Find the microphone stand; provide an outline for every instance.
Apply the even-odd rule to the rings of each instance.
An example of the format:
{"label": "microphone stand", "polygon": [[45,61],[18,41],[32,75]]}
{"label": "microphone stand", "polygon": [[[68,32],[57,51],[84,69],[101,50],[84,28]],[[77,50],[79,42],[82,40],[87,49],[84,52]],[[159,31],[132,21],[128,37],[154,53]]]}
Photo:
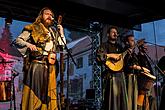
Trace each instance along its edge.
{"label": "microphone stand", "polygon": [[163,46],[153,43],[144,41],[146,42],[144,43],[146,43],[158,46],[164,48],[165,48],[165,46]]}
{"label": "microphone stand", "polygon": [[[14,100],[14,110],[16,110],[16,104],[15,95],[15,91],[14,78],[19,75],[19,73],[15,74],[15,73],[11,75],[11,84],[10,97],[10,109],[8,110],[12,110],[12,100]],[[13,90],[13,95],[12,92],[12,88]],[[12,72],[13,72],[13,71],[12,70]]]}
{"label": "microphone stand", "polygon": [[164,48],[165,48],[165,46],[159,45],[158,44],[146,41],[145,42],[145,38],[141,39],[137,40],[139,39],[135,39],[138,41],[143,41],[143,43],[147,43],[150,44]]}
{"label": "microphone stand", "polygon": [[[165,75],[162,70],[161,70],[157,64],[154,64],[155,63],[154,62],[149,56],[146,52],[143,52],[146,57],[147,55],[147,57],[152,63],[152,65],[153,63],[158,71],[165,76]],[[158,78],[159,73],[158,75],[156,75]],[[162,79],[158,79],[158,81],[160,80]]]}
{"label": "microphone stand", "polygon": [[[67,54],[67,99],[66,106],[66,110],[69,110],[69,56],[76,67],[77,65],[72,56],[69,49],[68,48],[61,35],[57,29],[58,33],[58,34],[60,38],[64,45],[63,44],[64,48],[65,50],[66,48]],[[60,58],[62,57],[64,56],[60,56]],[[63,47],[61,46],[60,46],[61,48]],[[62,81],[61,84],[63,83]],[[63,50],[63,49],[62,48],[62,50]],[[63,78],[62,77],[62,79],[63,79]]]}
{"label": "microphone stand", "polygon": [[67,99],[66,106],[66,110],[69,110],[69,57],[70,57],[72,61],[75,65],[76,67],[77,65],[72,56],[70,52],[70,51],[67,46],[63,40],[64,39],[60,36],[61,39],[64,44],[64,46],[67,52]]}
{"label": "microphone stand", "polygon": [[[157,80],[161,80],[164,76],[165,78],[165,76],[164,72],[160,69],[158,65],[156,63],[156,67],[161,74],[164,75],[163,77]],[[165,46],[162,46],[154,43],[148,42],[145,41],[145,43],[151,44],[154,45],[161,47],[165,49]],[[158,75],[159,75],[159,74],[158,73]]]}
{"label": "microphone stand", "polygon": [[[145,39],[141,39],[137,41],[139,43],[138,48],[141,46],[143,46],[144,43],[146,43],[151,44],[156,46],[163,47],[165,50],[165,46],[157,45],[156,43],[146,42]],[[152,63],[153,64],[154,64],[156,68],[160,73],[164,75],[163,77],[165,76],[164,72],[161,70],[157,64],[155,65],[151,58],[147,55],[147,54],[143,49],[143,53],[144,53],[147,58],[148,56],[148,58]],[[162,79],[163,78],[160,79],[158,79],[158,81]],[[160,74],[156,75],[157,76]],[[145,47],[141,47],[143,48]],[[140,50],[140,49],[139,48],[139,50]]]}
{"label": "microphone stand", "polygon": [[[143,41],[146,39],[141,39],[136,42],[138,42],[137,45],[138,49],[140,50],[140,45],[142,49],[143,47],[144,49],[143,44],[146,43],[147,43],[159,46],[159,47],[163,47],[165,46],[161,46],[154,43]],[[142,50],[141,52],[152,62],[152,65],[153,63],[158,70],[159,72],[163,74],[163,71],[159,68],[157,64],[155,65],[154,62],[145,51],[146,50]]]}

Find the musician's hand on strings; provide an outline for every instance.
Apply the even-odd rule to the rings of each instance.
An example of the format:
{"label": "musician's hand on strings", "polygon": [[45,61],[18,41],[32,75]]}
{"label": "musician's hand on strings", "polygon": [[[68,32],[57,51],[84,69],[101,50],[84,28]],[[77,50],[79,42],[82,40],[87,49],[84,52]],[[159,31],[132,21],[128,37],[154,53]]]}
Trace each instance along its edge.
{"label": "musician's hand on strings", "polygon": [[111,53],[113,54],[107,54],[107,58],[110,59],[117,61],[121,59],[121,54],[115,54]]}
{"label": "musician's hand on strings", "polygon": [[117,61],[119,61],[122,57],[122,55],[120,54],[118,54],[116,60]]}

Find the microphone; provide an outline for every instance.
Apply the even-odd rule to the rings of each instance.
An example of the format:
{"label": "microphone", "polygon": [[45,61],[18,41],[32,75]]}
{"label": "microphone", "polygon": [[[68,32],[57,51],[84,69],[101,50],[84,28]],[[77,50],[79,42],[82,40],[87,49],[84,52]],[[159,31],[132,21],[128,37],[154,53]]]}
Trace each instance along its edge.
{"label": "microphone", "polygon": [[144,44],[145,42],[145,38],[141,39],[137,41],[137,45],[140,46]]}
{"label": "microphone", "polygon": [[146,41],[145,43],[145,38],[138,40],[137,43],[138,48],[140,52],[146,53],[147,49],[147,46],[145,45]]}
{"label": "microphone", "polygon": [[51,17],[51,21],[52,20],[54,25],[57,25],[57,21],[53,18],[55,17]]}

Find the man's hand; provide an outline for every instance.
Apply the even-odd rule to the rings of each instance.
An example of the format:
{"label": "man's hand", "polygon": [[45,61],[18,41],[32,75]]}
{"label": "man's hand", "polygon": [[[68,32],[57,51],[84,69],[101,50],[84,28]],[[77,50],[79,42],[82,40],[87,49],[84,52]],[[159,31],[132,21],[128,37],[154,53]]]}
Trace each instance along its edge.
{"label": "man's hand", "polygon": [[145,72],[149,72],[151,71],[147,69],[147,68],[139,66],[140,65],[132,65],[134,66],[129,66],[129,68],[132,68],[138,70],[143,70]]}
{"label": "man's hand", "polygon": [[37,51],[37,47],[35,45],[31,44],[27,45],[27,47],[32,51]]}
{"label": "man's hand", "polygon": [[63,25],[57,25],[57,29],[58,29],[61,36],[63,37],[64,35],[64,30],[62,26]]}
{"label": "man's hand", "polygon": [[115,54],[111,53],[113,54],[107,54],[107,58],[110,59],[112,59],[116,61],[120,60],[122,56],[120,55],[122,54]]}

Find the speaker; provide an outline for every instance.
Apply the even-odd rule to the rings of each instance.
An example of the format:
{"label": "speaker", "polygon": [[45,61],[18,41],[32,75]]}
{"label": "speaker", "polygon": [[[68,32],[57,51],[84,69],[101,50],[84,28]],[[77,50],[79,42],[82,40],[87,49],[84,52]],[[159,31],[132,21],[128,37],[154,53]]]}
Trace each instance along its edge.
{"label": "speaker", "polygon": [[95,90],[93,89],[86,89],[86,99],[95,99]]}

